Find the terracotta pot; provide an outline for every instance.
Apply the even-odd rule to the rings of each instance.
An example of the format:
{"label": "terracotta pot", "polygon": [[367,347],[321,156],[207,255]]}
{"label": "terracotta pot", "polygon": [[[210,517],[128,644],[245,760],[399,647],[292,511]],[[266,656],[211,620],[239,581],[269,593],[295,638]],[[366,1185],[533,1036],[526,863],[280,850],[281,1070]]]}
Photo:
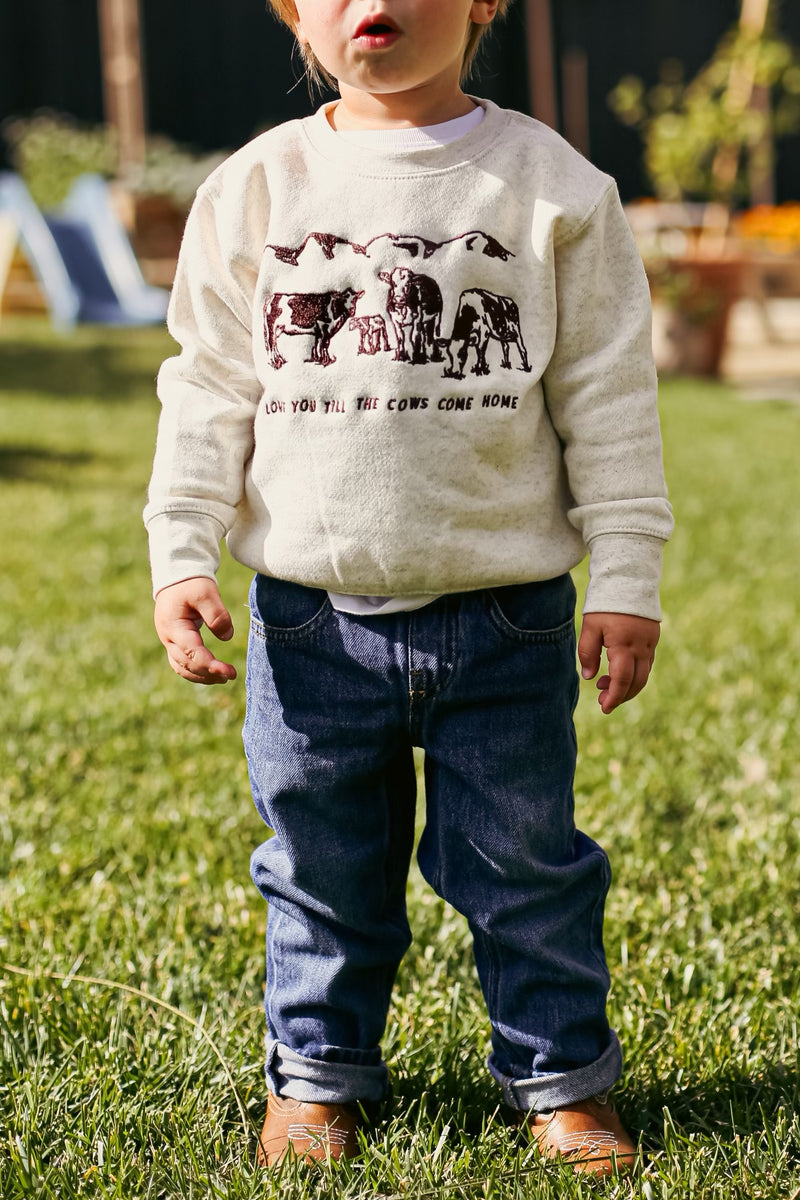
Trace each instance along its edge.
{"label": "terracotta pot", "polygon": [[726,343],[731,308],[741,295],[746,264],[742,259],[699,259],[673,259],[654,273],[651,282],[654,300],[659,307],[660,320],[656,322],[654,344],[657,365],[662,372],[717,377]]}

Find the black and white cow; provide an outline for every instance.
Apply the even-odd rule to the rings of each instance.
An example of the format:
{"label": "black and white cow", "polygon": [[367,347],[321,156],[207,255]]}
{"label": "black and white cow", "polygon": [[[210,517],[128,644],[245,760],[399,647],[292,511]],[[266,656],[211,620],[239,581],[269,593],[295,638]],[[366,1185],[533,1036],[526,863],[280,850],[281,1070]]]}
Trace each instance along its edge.
{"label": "black and white cow", "polygon": [[470,346],[475,349],[476,360],[470,371],[477,376],[491,373],[487,360],[487,348],[491,340],[499,341],[502,348],[502,368],[511,368],[509,350],[511,343],[516,346],[521,364],[518,369],[524,372],[531,371],[521,333],[518,306],[511,298],[476,288],[465,290],[460,296],[451,339],[443,343],[449,359],[449,366],[442,372],[445,377],[463,379]]}
{"label": "black and white cow", "polygon": [[379,278],[390,286],[386,309],[395,337],[395,360],[420,364],[430,361],[443,361],[439,342],[440,326],[443,304],[441,292],[435,280],[428,276],[417,274],[406,267],[396,267],[390,272],[379,272]]}
{"label": "black and white cow", "polygon": [[264,334],[269,364],[278,370],[287,362],[278,349],[278,339],[282,334],[313,336],[313,345],[307,361],[327,367],[337,360],[330,352],[330,341],[354,313],[357,303],[364,293],[348,288],[341,291],[331,291],[320,293],[276,293],[268,296],[264,305]]}

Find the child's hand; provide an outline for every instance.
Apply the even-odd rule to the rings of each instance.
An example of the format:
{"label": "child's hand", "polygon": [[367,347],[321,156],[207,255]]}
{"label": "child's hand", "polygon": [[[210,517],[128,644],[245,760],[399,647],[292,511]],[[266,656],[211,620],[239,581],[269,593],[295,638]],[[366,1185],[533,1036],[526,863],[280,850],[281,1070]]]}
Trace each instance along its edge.
{"label": "child's hand", "polygon": [[230,615],[221,600],[216,583],[211,578],[195,577],[162,589],[156,596],[154,620],[157,633],[167,652],[169,664],[176,673],[192,682],[204,684],[220,684],[236,677],[236,670],[232,665],[218,660],[204,644],[199,631],[204,623],[218,639],[229,640],[233,634],[233,625]]}
{"label": "child's hand", "polygon": [[656,621],[633,615],[591,612],[584,615],[578,647],[578,652],[584,679],[594,678],[600,667],[602,650],[605,646],[608,663],[608,674],[602,675],[597,682],[599,693],[598,701],[603,712],[608,714],[621,704],[633,698],[644,688],[654,661],[655,650],[660,634],[660,625]]}

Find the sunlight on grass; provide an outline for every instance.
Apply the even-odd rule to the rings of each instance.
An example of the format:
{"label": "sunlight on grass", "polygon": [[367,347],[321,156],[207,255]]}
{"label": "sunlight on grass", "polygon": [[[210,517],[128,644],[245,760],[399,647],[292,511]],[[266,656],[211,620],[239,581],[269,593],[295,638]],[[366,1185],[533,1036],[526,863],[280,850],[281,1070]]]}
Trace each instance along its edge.
{"label": "sunlight on grass", "polygon": [[226,560],[221,583],[238,628],[231,650],[241,681],[223,689],[195,689],[170,674],[153,633],[142,509],[157,419],[152,380],[170,344],[162,331],[79,329],[75,338],[58,338],[43,321],[15,321],[0,326],[0,481],[5,527],[0,595],[3,772],[0,787],[0,961],[33,974],[0,973],[0,1196],[25,1197],[400,1197],[429,1198],[626,1196],[785,1200],[800,1196],[800,1105],[798,1073],[800,814],[796,744],[799,410],[782,403],[744,404],[732,390],[710,383],[670,382],[661,392],[665,450],[677,528],[666,558],[663,598],[666,614],[655,676],[639,701],[604,719],[587,684],[579,712],[578,822],[608,848],[616,874],[606,920],[613,1017],[628,1055],[619,1106],[650,1159],[644,1179],[591,1185],[537,1159],[509,1127],[483,1063],[488,1032],[465,924],[412,874],[409,902],[416,939],[401,969],[385,1042],[395,1095],[363,1158],[338,1168],[286,1171],[269,1179],[253,1171],[254,1136],[244,1138],[239,1102],[255,1129],[263,1110],[262,1038],[263,906],[248,877],[248,855],[264,834],[251,802],[240,744],[248,572]]}

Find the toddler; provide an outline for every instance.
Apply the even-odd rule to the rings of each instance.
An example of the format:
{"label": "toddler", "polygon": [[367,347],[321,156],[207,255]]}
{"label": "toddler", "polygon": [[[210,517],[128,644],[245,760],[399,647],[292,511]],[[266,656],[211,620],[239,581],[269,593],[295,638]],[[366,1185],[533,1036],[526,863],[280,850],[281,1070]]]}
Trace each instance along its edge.
{"label": "toddler", "polygon": [[225,641],[233,628],[214,581],[223,535],[233,556],[253,570],[244,739],[255,804],[273,835],[252,855],[252,877],[267,902],[267,1109],[258,1160],[269,1167],[288,1154],[336,1158],[358,1151],[360,1130],[388,1090],[380,1044],[397,967],[411,940],[404,895],[414,832],[414,746],[424,748],[427,811],[417,855],[424,877],[468,921],[491,1026],[489,1070],[543,1154],[598,1174],[634,1163],[636,1151],[607,1094],[621,1072],[621,1048],[605,1014],[609,979],[602,943],[603,908],[610,877],[605,851],[574,826],[576,658],[572,569],[589,552],[590,576],[577,652],[585,679],[595,677],[604,714],[637,695],[648,679],[658,638],[660,559],[672,522],[662,473],[647,282],[613,184],[546,126],[463,92],[461,83],[481,36],[509,0],[270,0],[295,34],[309,67],[336,81],[339,97],[312,116],[271,129],[233,155],[200,189],[186,227],[168,322],[181,350],[160,371],[161,422],[147,510],[158,632],[174,671],[197,684],[225,683],[236,672],[203,644],[201,626]]}

